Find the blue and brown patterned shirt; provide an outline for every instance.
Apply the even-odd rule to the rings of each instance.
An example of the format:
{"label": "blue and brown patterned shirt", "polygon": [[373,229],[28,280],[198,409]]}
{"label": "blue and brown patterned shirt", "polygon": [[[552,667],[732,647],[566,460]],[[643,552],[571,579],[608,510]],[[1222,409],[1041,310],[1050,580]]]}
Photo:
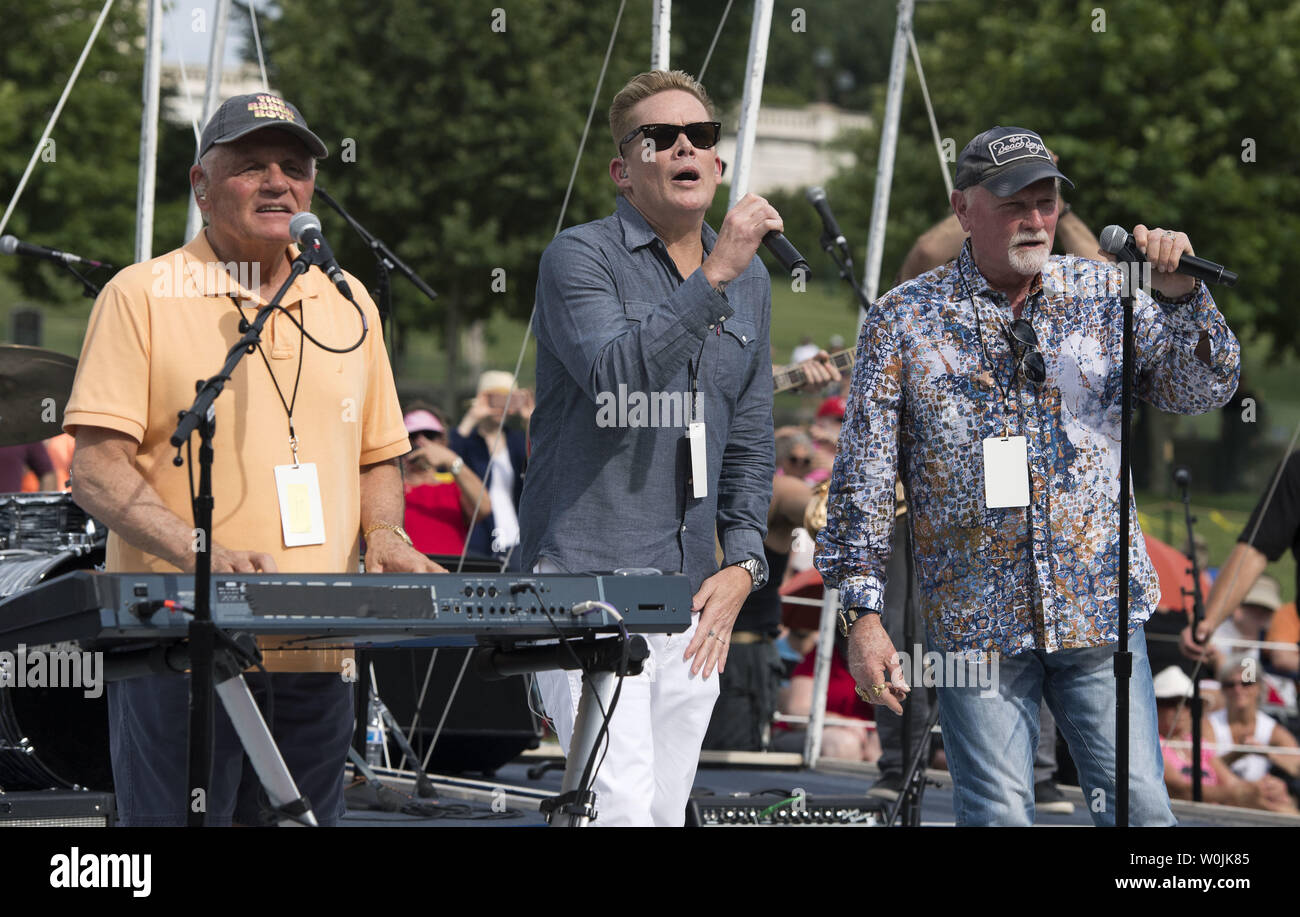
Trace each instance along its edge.
{"label": "blue and brown patterned shirt", "polygon": [[[957,259],[888,292],[874,304],[860,333],[849,401],[831,481],[826,527],[818,536],[816,565],[845,605],[881,610],[894,521],[896,474],[906,484],[911,511],[920,606],[935,648],[955,652],[994,651],[1006,654],[1098,646],[1117,641],[1121,343],[1120,268],[1072,256],[1051,258],[1032,285],[1021,314],[1036,330],[1048,377],[1037,389],[1019,370],[1008,329],[1013,316],[1006,296],[992,289],[974,263],[968,242]],[[1223,406],[1235,391],[1239,374],[1239,345],[1202,282],[1178,303],[1158,302],[1139,290],[1134,307],[1136,370],[1134,394],[1166,412],[1193,414]],[[1008,433],[1027,437],[1031,505],[1019,508],[988,509],[984,496],[983,439]],[[1160,590],[1132,509],[1130,628],[1143,624],[1155,607]],[[1202,331],[1209,335],[1210,363],[1205,364],[1193,353]]]}

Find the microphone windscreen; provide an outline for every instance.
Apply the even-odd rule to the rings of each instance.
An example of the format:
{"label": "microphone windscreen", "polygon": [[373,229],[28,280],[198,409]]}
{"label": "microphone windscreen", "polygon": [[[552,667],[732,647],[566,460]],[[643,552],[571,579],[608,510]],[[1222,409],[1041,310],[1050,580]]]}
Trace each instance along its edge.
{"label": "microphone windscreen", "polygon": [[18,249],[19,241],[16,237],[10,234],[6,234],[0,238],[0,249],[3,253],[11,255],[15,253]]}
{"label": "microphone windscreen", "polygon": [[1111,224],[1105,227],[1100,234],[1100,242],[1102,249],[1111,254],[1120,254],[1128,243],[1130,238],[1128,232],[1118,225]]}
{"label": "microphone windscreen", "polygon": [[312,213],[304,211],[294,214],[290,221],[289,228],[291,237],[296,241],[301,242],[302,234],[310,229],[321,230],[321,225],[318,219]]}

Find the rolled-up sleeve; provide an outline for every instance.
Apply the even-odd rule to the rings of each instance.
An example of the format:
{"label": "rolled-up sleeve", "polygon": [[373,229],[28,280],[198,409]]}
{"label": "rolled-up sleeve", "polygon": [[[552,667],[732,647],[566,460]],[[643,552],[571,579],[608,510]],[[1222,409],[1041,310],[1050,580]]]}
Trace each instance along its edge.
{"label": "rolled-up sleeve", "polygon": [[739,396],[728,439],[724,448],[719,483],[717,527],[724,554],[724,565],[734,564],[749,557],[764,558],[763,543],[767,533],[767,517],[772,495],[772,482],[775,470],[773,416],[773,388],[770,347],[766,346],[770,336],[771,299],[770,286],[764,281],[764,301],[759,313],[759,352],[751,364],[750,373]]}
{"label": "rolled-up sleeve", "polygon": [[539,341],[554,353],[593,403],[601,391],[615,391],[620,383],[641,391],[660,390],[697,352],[709,328],[734,314],[726,299],[710,287],[701,270],[696,270],[666,299],[631,317],[625,309],[610,265],[597,244],[576,234],[561,234],[546,249],[540,263],[534,331]]}
{"label": "rolled-up sleeve", "polygon": [[[1199,414],[1224,406],[1236,391],[1240,370],[1240,346],[1203,282],[1198,280],[1190,296],[1174,302],[1155,300],[1140,290],[1134,300],[1134,321],[1138,395],[1162,411],[1181,414]],[[1202,334],[1208,336],[1210,361],[1207,365],[1194,353]]]}
{"label": "rolled-up sleeve", "polygon": [[892,548],[898,453],[899,414],[902,402],[902,359],[892,309],[879,302],[869,314],[860,334],[851,389],[829,488],[826,525],[818,535],[815,563],[827,586],[839,588],[841,605],[883,612],[887,568]]}

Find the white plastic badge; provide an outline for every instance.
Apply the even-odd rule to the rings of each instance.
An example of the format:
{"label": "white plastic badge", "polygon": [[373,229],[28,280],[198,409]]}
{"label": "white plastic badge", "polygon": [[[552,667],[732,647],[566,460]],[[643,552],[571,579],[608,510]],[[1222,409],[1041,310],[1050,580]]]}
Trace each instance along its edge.
{"label": "white plastic badge", "polygon": [[1003,437],[991,437],[983,440],[986,506],[990,508],[1024,507],[1029,505],[1029,482],[1027,452],[1027,439],[1023,436],[1007,436]]}
{"label": "white plastic badge", "polygon": [[325,543],[322,503],[316,467],[314,463],[274,466],[285,547],[290,547]]}
{"label": "white plastic badge", "polygon": [[707,447],[705,422],[691,422],[688,426],[687,436],[689,443],[694,498],[699,499],[706,497],[707,493],[708,472],[707,467]]}

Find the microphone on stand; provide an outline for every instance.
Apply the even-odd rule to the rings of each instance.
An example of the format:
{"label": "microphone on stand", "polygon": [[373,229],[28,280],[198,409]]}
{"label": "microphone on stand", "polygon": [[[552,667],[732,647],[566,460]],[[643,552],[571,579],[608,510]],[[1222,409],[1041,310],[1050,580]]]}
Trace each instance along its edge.
{"label": "microphone on stand", "polygon": [[824,231],[823,244],[831,243],[837,246],[845,257],[851,260],[848,243],[839,226],[832,212],[824,189],[818,185],[807,189],[806,197],[809,202],[817,211],[821,219]]}
{"label": "microphone on stand", "polygon": [[312,213],[303,211],[295,214],[290,221],[289,228],[291,236],[300,246],[304,253],[309,253],[311,261],[320,267],[346,298],[351,301],[353,297],[349,286],[330,248],[324,239],[319,220]]}
{"label": "microphone on stand", "polygon": [[91,268],[114,268],[111,264],[81,257],[74,254],[34,244],[21,241],[11,234],[0,237],[0,252],[11,255],[18,255],[44,259],[63,264],[70,264],[81,265]]}
{"label": "microphone on stand", "polygon": [[[1181,257],[1175,272],[1211,283],[1223,283],[1228,286],[1235,286],[1239,276],[1220,265],[1194,255],[1184,253]],[[1144,262],[1147,260],[1136,244],[1132,235],[1121,227],[1113,224],[1105,227],[1100,236],[1102,249],[1117,256],[1124,255],[1128,261]]]}

